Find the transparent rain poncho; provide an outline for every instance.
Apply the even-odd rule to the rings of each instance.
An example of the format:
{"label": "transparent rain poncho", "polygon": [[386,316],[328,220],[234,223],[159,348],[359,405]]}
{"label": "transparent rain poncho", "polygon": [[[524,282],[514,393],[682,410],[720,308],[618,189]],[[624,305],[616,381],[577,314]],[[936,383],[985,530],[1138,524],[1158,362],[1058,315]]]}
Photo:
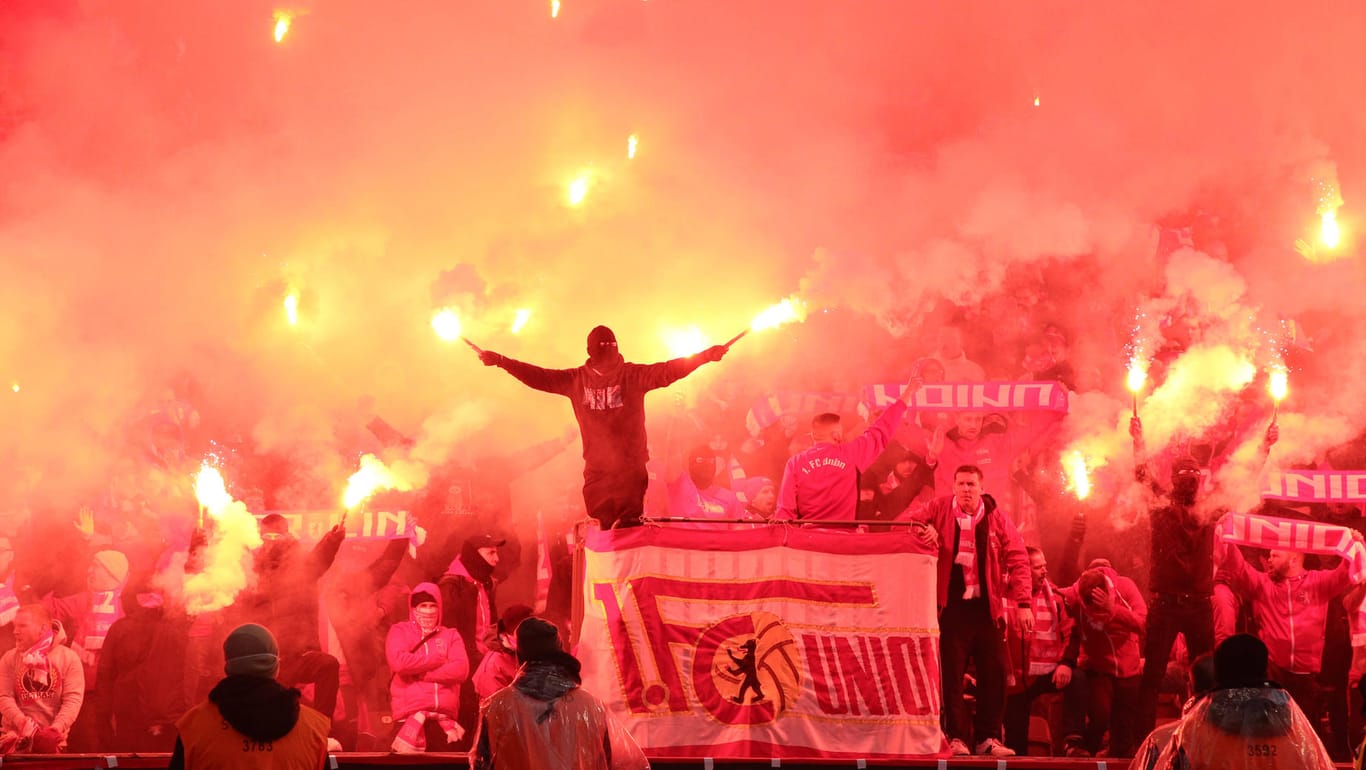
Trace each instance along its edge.
{"label": "transparent rain poncho", "polygon": [[552,663],[526,663],[515,684],[497,693],[485,702],[472,766],[477,770],[649,770],[649,762],[631,736],[608,712],[598,699],[580,689],[576,678],[563,668]]}
{"label": "transparent rain poncho", "polygon": [[1155,765],[1158,770],[1275,770],[1293,768],[1297,770],[1329,770],[1335,766],[1309,721],[1284,689],[1268,685],[1259,687],[1218,689],[1196,704],[1184,717]]}

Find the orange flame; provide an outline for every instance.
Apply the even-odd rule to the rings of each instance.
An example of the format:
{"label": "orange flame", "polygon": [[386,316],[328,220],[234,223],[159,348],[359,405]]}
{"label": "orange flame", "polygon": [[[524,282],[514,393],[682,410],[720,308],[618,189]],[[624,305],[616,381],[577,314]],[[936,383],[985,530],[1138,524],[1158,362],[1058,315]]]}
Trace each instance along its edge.
{"label": "orange flame", "polygon": [[1327,248],[1332,249],[1337,247],[1341,241],[1341,232],[1336,216],[1336,208],[1321,212],[1320,242]]}
{"label": "orange flame", "polygon": [[1288,393],[1288,372],[1283,366],[1279,366],[1270,370],[1269,381],[1269,391],[1274,401],[1278,403],[1284,399]]}
{"label": "orange flame", "polygon": [[522,308],[517,310],[512,324],[511,331],[514,335],[519,334],[525,327],[531,316],[532,312],[529,308]]}
{"label": "orange flame", "polygon": [[628,148],[627,155],[628,159],[633,159],[636,157],[638,146],[638,136],[635,134],[631,134],[628,138]]}
{"label": "orange flame", "polygon": [[1085,456],[1079,451],[1073,450],[1064,457],[1064,467],[1068,480],[1067,488],[1074,492],[1078,500],[1085,500],[1091,490],[1091,483],[1088,466]]}
{"label": "orange flame", "polygon": [[227,492],[225,482],[221,473],[218,469],[204,462],[200,470],[195,476],[195,492],[198,503],[212,516],[219,516],[233,501],[231,495]]}
{"label": "orange flame", "polygon": [[796,296],[792,296],[785,299],[759,313],[752,322],[750,327],[751,331],[760,331],[781,326],[794,322],[800,322],[805,320],[807,312],[806,304]]}
{"label": "orange flame", "polygon": [[567,190],[567,200],[570,206],[577,207],[583,203],[587,196],[592,183],[592,176],[590,172],[584,171],[574,178],[569,184]]}
{"label": "orange flame", "polygon": [[1146,381],[1147,373],[1146,368],[1137,361],[1133,361],[1129,368],[1126,383],[1129,390],[1135,394],[1141,391]]}
{"label": "orange flame", "polygon": [[276,43],[281,43],[288,33],[295,14],[293,12],[285,10],[276,10],[274,13],[275,26],[274,24],[274,39]]}
{"label": "orange flame", "polygon": [[353,510],[381,490],[394,489],[401,491],[408,491],[412,489],[412,485],[390,469],[380,460],[372,454],[364,454],[361,459],[359,469],[349,477],[342,499],[343,505],[347,510]]}
{"label": "orange flame", "polygon": [[296,290],[291,290],[283,300],[283,305],[286,315],[286,319],[290,326],[296,326],[298,322],[298,311],[299,295]]}
{"label": "orange flame", "polygon": [[557,18],[561,7],[561,0],[551,0],[550,7],[551,5],[551,18]]}
{"label": "orange flame", "polygon": [[431,325],[439,338],[447,342],[457,341],[462,335],[462,325],[459,317],[452,308],[443,308],[435,313],[431,321]]}

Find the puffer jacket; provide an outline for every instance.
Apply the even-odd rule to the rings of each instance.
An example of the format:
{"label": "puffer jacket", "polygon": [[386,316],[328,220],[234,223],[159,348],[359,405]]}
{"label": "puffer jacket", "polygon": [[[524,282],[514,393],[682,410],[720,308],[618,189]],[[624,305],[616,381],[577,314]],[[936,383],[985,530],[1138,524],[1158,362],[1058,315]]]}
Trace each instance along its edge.
{"label": "puffer jacket", "polygon": [[[393,675],[390,681],[391,710],[396,723],[420,711],[435,712],[455,717],[459,714],[459,687],[469,676],[469,663],[464,643],[456,630],[440,626],[430,634],[423,634],[410,610],[410,619],[393,625],[390,629],[386,641],[386,658]],[[433,583],[421,583],[414,587],[414,592],[426,592],[435,597],[440,612],[441,598],[439,589]]]}

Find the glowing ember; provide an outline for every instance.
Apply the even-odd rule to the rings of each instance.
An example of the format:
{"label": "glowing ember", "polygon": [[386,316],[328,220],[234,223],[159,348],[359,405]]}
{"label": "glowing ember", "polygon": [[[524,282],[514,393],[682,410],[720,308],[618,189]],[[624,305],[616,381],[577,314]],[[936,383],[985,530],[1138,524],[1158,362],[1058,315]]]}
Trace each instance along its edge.
{"label": "glowing ember", "polygon": [[1135,394],[1141,391],[1146,381],[1147,371],[1139,362],[1135,361],[1129,367],[1126,384],[1128,389]]}
{"label": "glowing ember", "polygon": [[294,15],[291,11],[277,10],[274,13],[275,26],[274,27],[274,38],[277,43],[281,43],[289,31]]}
{"label": "glowing ember", "polygon": [[1037,107],[1041,107],[1041,102],[1040,97],[1036,96],[1033,101],[1033,106]]}
{"label": "glowing ember", "polygon": [[660,335],[672,357],[683,357],[695,354],[710,347],[711,343],[705,334],[696,326],[674,329],[665,329]]}
{"label": "glowing ember", "polygon": [[513,334],[519,334],[525,327],[531,316],[531,310],[527,308],[522,308],[517,310],[512,325],[511,330]]}
{"label": "glowing ember", "polygon": [[570,182],[567,192],[567,200],[570,205],[576,207],[583,203],[589,191],[592,180],[590,173],[585,171],[581,173]]}
{"label": "glowing ember", "polygon": [[283,304],[286,315],[287,322],[292,326],[298,325],[298,310],[299,296],[297,291],[292,291],[283,299]]}
{"label": "glowing ember", "polygon": [[224,512],[233,501],[231,495],[227,492],[225,482],[219,470],[205,462],[195,477],[195,492],[198,503],[212,516],[217,516]]}
{"label": "glowing ember", "polygon": [[372,454],[366,454],[361,457],[360,468],[349,478],[342,499],[344,507],[348,510],[353,510],[381,490],[395,489],[408,492],[413,487],[408,482],[393,472],[380,460]]}
{"label": "glowing ember", "polygon": [[1321,213],[1320,242],[1329,249],[1335,248],[1340,244],[1341,236],[1340,228],[1336,216],[1336,209],[1330,209]]}
{"label": "glowing ember", "polygon": [[1070,451],[1063,459],[1064,467],[1068,481],[1068,489],[1072,491],[1079,500],[1084,500],[1089,494],[1091,490],[1091,483],[1086,458],[1078,451]]}
{"label": "glowing ember", "polygon": [[19,393],[21,390],[21,385],[17,382],[12,383],[12,391],[15,393]]}
{"label": "glowing ember", "polygon": [[628,148],[627,155],[628,159],[634,159],[636,155],[638,146],[638,136],[635,134],[631,134],[628,138]]}
{"label": "glowing ember", "polygon": [[1274,401],[1278,403],[1284,399],[1288,393],[1288,371],[1283,367],[1277,367],[1270,370],[1269,381],[1269,390]]}
{"label": "glowing ember", "polygon": [[561,3],[560,0],[551,0],[551,18],[557,18],[561,7]]}
{"label": "glowing ember", "polygon": [[431,324],[438,337],[445,341],[450,342],[458,340],[462,333],[462,326],[459,316],[450,308],[443,308],[432,316]]}
{"label": "glowing ember", "polygon": [[759,313],[752,322],[750,327],[752,331],[760,331],[781,326],[789,323],[804,321],[807,313],[805,302],[794,296],[785,299]]}

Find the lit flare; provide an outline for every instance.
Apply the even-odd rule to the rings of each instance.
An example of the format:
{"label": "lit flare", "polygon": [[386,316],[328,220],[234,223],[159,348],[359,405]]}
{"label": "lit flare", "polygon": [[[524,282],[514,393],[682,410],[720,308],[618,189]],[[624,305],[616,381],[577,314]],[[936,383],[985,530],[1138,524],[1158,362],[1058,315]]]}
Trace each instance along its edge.
{"label": "lit flare", "polygon": [[431,325],[439,338],[447,342],[453,342],[461,338],[462,330],[462,323],[457,313],[452,308],[443,308],[435,313],[432,318]]}
{"label": "lit flare", "polygon": [[1085,456],[1079,451],[1073,450],[1064,457],[1064,467],[1068,481],[1067,488],[1075,494],[1078,500],[1085,500],[1091,491],[1091,483],[1088,466]]}
{"label": "lit flare", "polygon": [[276,10],[274,13],[275,26],[274,24],[274,39],[276,43],[281,43],[289,32],[295,13],[285,10]]}
{"label": "lit flare", "polygon": [[628,146],[627,155],[628,159],[633,159],[636,157],[638,146],[638,136],[635,134],[631,134],[628,138]]}
{"label": "lit flare", "polygon": [[361,457],[360,468],[349,477],[342,499],[343,506],[349,511],[355,509],[379,491],[394,489],[401,491],[411,491],[412,485],[390,469],[378,458],[371,454],[366,454]]}
{"label": "lit flare", "polygon": [[790,323],[805,321],[807,310],[805,303],[793,295],[767,308],[758,314],[753,320],[750,327],[750,331],[761,331],[782,326]]}
{"label": "lit flare", "polygon": [[1341,241],[1341,232],[1336,216],[1336,209],[1330,209],[1321,213],[1320,240],[1325,247],[1331,249],[1338,247]]}
{"label": "lit flare", "polygon": [[557,18],[561,7],[561,3],[560,0],[551,0],[550,6],[551,8],[551,15],[552,19]]}
{"label": "lit flare", "polygon": [[205,462],[201,466],[200,470],[195,476],[195,492],[198,503],[203,508],[212,516],[216,517],[220,515],[230,506],[233,501],[231,496],[226,489],[225,481],[219,469]]}
{"label": "lit flare", "polygon": [[1269,391],[1274,401],[1278,403],[1284,399],[1288,393],[1288,371],[1283,367],[1277,367],[1270,370],[1269,381]]}
{"label": "lit flare", "polygon": [[592,182],[592,177],[590,173],[585,171],[576,176],[569,184],[567,190],[567,200],[570,206],[577,207],[581,205],[585,200],[589,192]]}
{"label": "lit flare", "polygon": [[298,312],[299,296],[298,292],[293,290],[283,299],[283,306],[285,311],[287,323],[291,326],[296,326],[298,322]]}
{"label": "lit flare", "polygon": [[514,335],[518,334],[524,329],[530,318],[532,311],[528,308],[522,308],[517,310],[511,327],[511,331]]}
{"label": "lit flare", "polygon": [[690,356],[707,349],[711,344],[707,336],[697,326],[667,329],[661,332],[661,337],[671,356],[676,358]]}

